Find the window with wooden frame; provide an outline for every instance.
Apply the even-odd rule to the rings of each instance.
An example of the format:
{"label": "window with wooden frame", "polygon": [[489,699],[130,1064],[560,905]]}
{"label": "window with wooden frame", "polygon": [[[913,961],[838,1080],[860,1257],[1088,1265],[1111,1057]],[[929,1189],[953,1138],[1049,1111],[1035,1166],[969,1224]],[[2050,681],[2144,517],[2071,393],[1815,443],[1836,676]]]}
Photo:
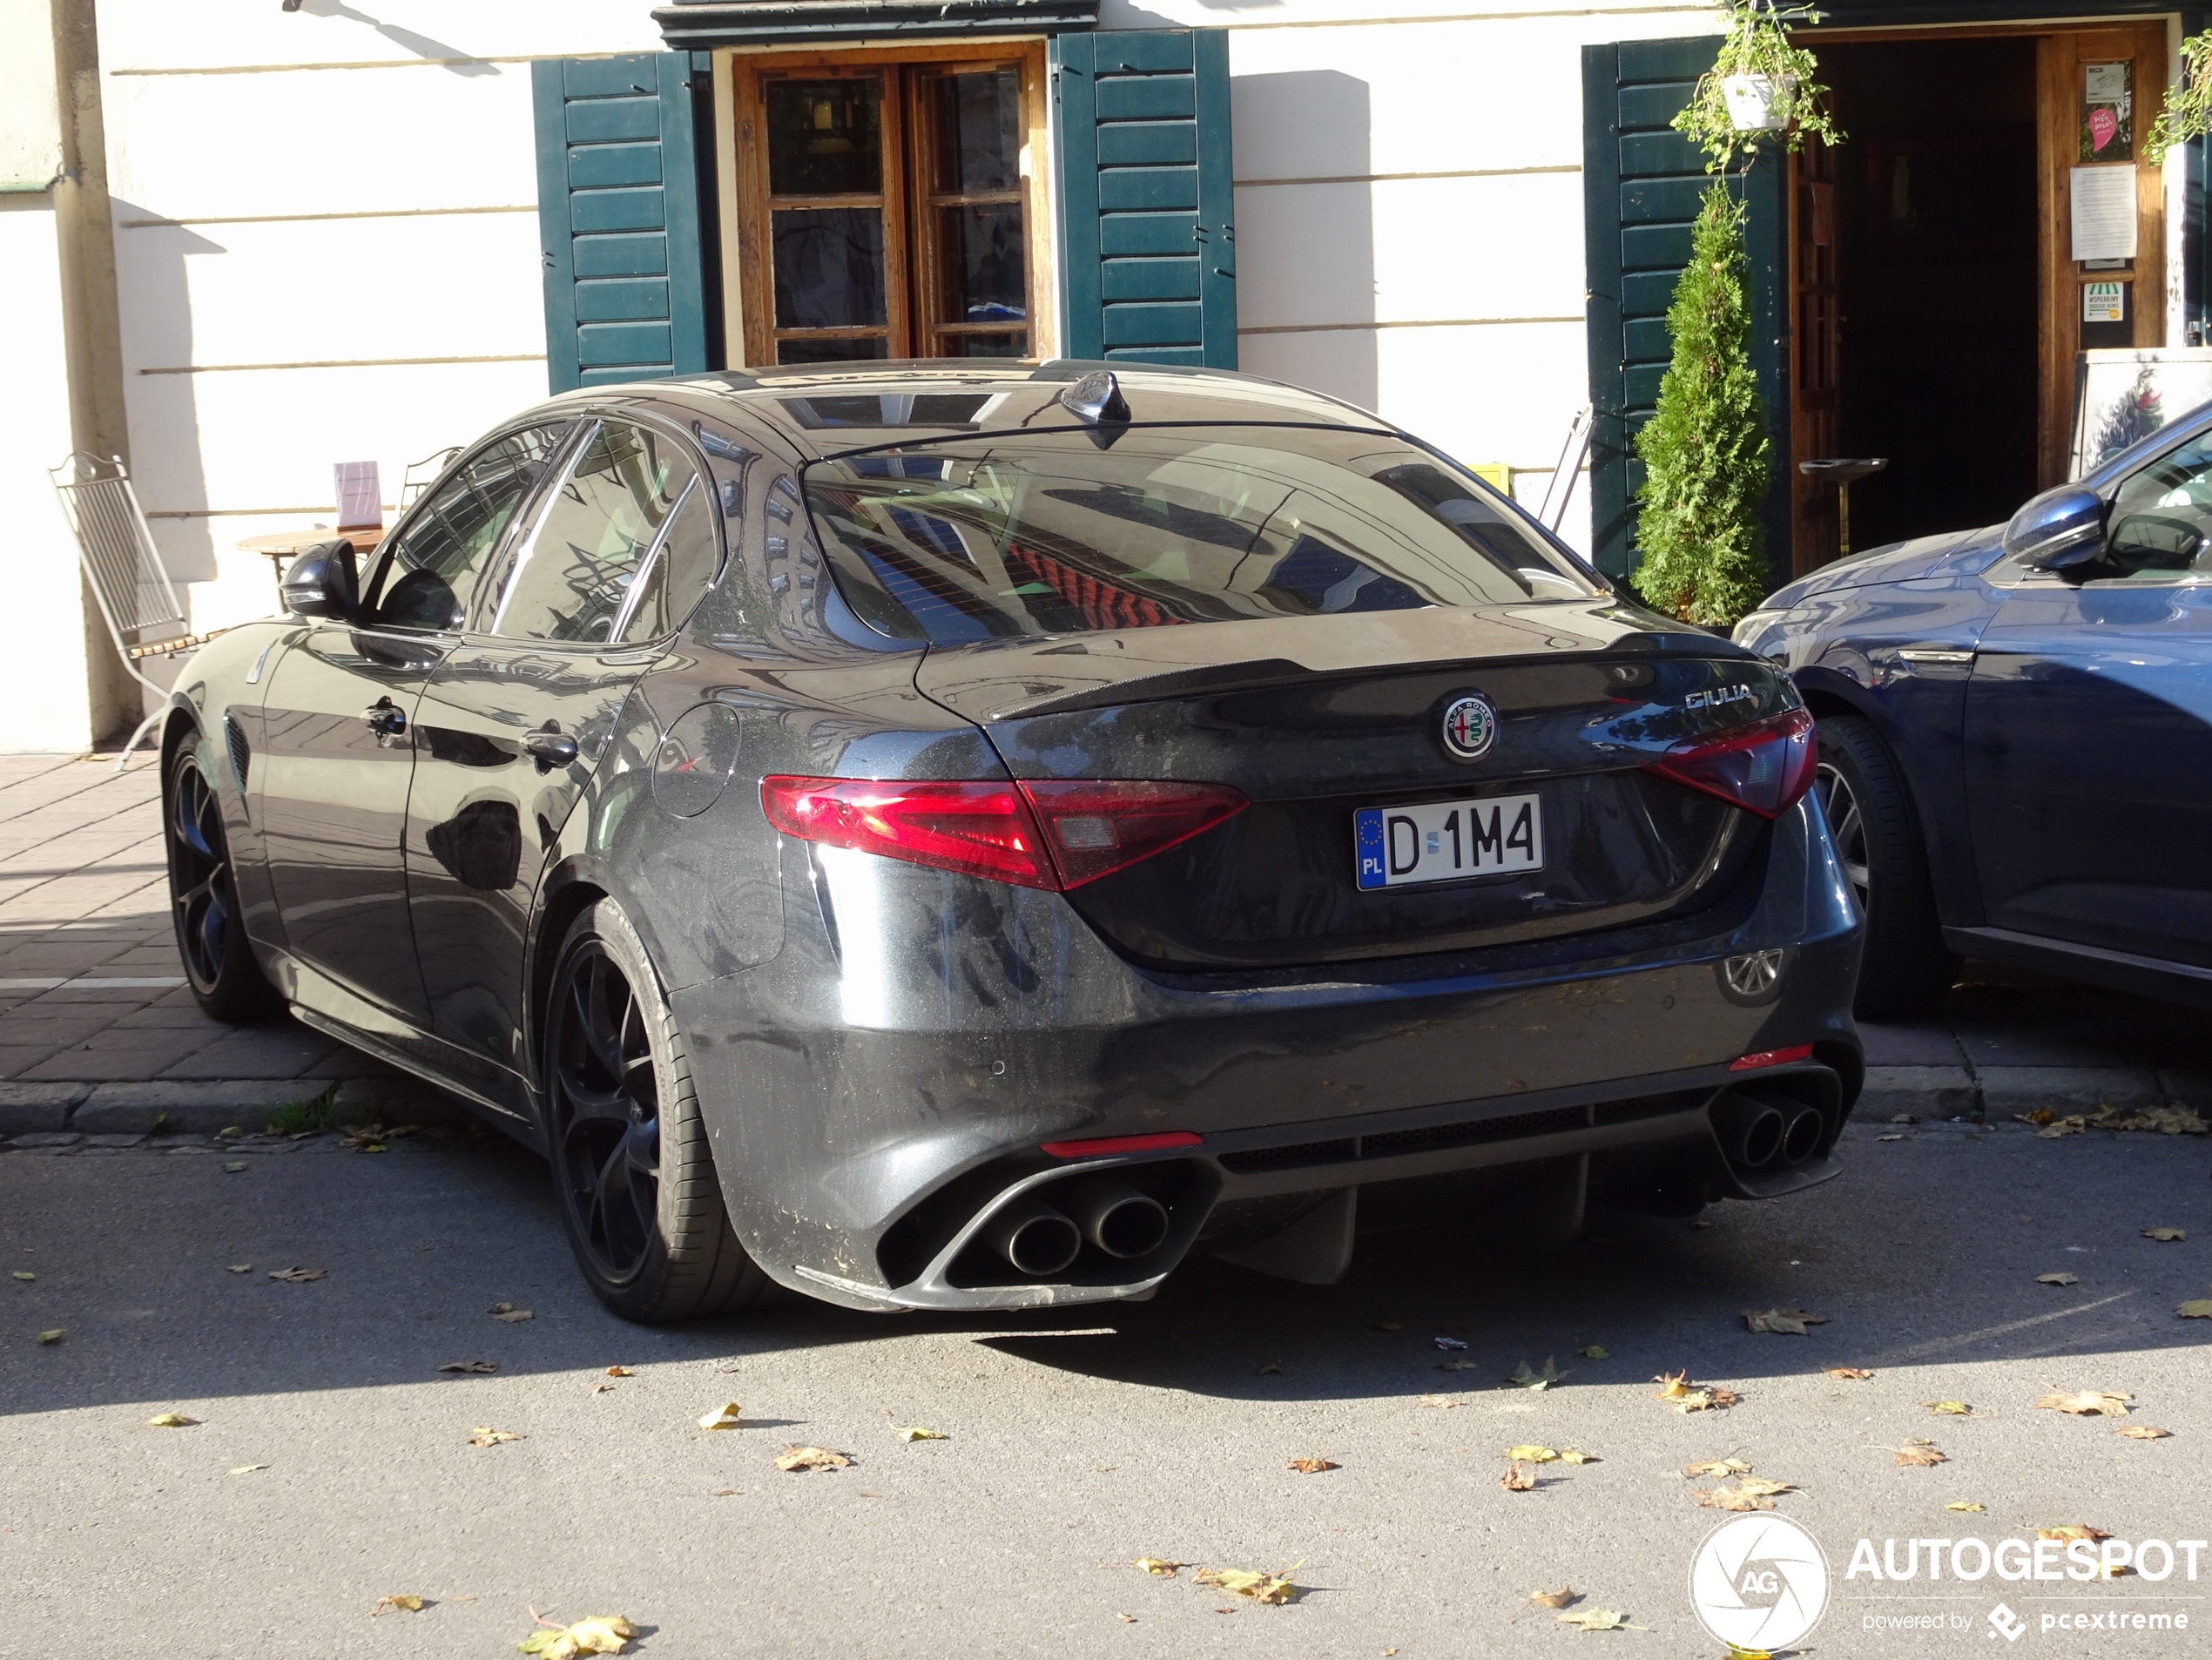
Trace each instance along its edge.
{"label": "window with wooden frame", "polygon": [[860,51],[727,56],[718,91],[726,88],[735,165],[727,171],[725,222],[732,227],[725,269],[737,273],[726,332],[750,365],[913,358],[1027,357],[1049,347],[1049,237],[1043,178],[1043,57],[1041,46],[1017,44],[994,56],[969,45],[941,54]]}

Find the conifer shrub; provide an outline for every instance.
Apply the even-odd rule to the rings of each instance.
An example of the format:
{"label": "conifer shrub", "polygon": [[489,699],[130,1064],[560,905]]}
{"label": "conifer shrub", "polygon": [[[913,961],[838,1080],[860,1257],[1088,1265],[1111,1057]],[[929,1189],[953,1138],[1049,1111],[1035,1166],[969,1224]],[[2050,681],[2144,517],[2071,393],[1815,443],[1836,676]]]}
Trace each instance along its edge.
{"label": "conifer shrub", "polygon": [[1769,487],[1770,448],[1766,412],[1757,387],[1750,351],[1750,325],[1742,210],[1719,179],[1709,186],[1694,227],[1691,256],[1677,283],[1667,318],[1673,348],[1652,418],[1635,436],[1635,447],[1648,472],[1638,494],[1640,560],[1630,580],[1648,604],[1683,622],[1725,630],[1757,604],[1767,590],[1769,573],[1761,514]]}

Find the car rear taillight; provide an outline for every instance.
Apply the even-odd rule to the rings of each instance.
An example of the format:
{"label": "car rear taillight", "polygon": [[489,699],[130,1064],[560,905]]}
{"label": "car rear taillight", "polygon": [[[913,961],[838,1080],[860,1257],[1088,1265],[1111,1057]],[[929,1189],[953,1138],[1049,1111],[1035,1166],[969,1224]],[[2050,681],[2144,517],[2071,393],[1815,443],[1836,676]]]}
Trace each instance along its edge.
{"label": "car rear taillight", "polygon": [[1074,888],[1157,854],[1231,817],[1250,803],[1241,793],[1224,786],[1127,780],[1059,780],[1032,782],[889,781],[774,776],[762,779],[763,811],[778,830],[795,837],[1017,885],[1055,891]]}
{"label": "car rear taillight", "polygon": [[1801,707],[1750,725],[1678,743],[1646,769],[1771,820],[1790,808],[1804,794],[1815,774],[1814,719]]}

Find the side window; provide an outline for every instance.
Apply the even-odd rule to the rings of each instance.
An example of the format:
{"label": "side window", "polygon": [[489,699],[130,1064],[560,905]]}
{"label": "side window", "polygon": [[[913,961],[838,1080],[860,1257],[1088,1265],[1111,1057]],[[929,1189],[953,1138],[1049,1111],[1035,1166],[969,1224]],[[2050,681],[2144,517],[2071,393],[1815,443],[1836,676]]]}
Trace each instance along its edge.
{"label": "side window", "polygon": [[661,557],[681,530],[688,549],[714,539],[712,514],[696,469],[674,440],[653,430],[609,420],[590,436],[549,500],[493,618],[491,631],[505,638],[602,644],[651,638],[660,630],[640,634],[629,626],[635,612],[658,623],[673,590],[660,567]]}
{"label": "side window", "polygon": [[395,628],[442,631],[462,628],[475,590],[510,523],[570,423],[563,422],[522,430],[495,441],[468,459],[385,545],[367,609],[379,624]]}
{"label": "side window", "polygon": [[2193,570],[2212,570],[2212,433],[2192,439],[2147,464],[2121,484],[2107,516],[2109,530],[2105,559],[2094,574],[2100,577],[2155,578]]}

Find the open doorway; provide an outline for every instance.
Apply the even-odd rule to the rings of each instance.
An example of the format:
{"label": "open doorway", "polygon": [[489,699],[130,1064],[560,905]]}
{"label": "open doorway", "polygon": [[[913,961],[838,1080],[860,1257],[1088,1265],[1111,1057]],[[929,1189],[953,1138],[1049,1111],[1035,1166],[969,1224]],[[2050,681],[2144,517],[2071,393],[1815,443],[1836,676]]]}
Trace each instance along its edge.
{"label": "open doorway", "polygon": [[[1844,543],[1836,486],[1798,470],[1806,460],[1885,457],[1886,469],[1851,486],[1848,543],[1855,549],[2004,521],[2028,496],[2065,477],[2077,352],[2084,348],[2163,343],[2163,179],[2140,160],[2140,131],[2167,76],[2165,30],[2158,24],[2120,30],[1986,29],[1953,34],[1819,30],[1814,38],[1846,142],[1832,150],[1815,145],[1791,160],[1792,569],[1802,574],[1837,557]],[[2125,256],[2079,244],[2071,193],[2116,185],[2123,220],[2131,192],[2137,210]]]}

